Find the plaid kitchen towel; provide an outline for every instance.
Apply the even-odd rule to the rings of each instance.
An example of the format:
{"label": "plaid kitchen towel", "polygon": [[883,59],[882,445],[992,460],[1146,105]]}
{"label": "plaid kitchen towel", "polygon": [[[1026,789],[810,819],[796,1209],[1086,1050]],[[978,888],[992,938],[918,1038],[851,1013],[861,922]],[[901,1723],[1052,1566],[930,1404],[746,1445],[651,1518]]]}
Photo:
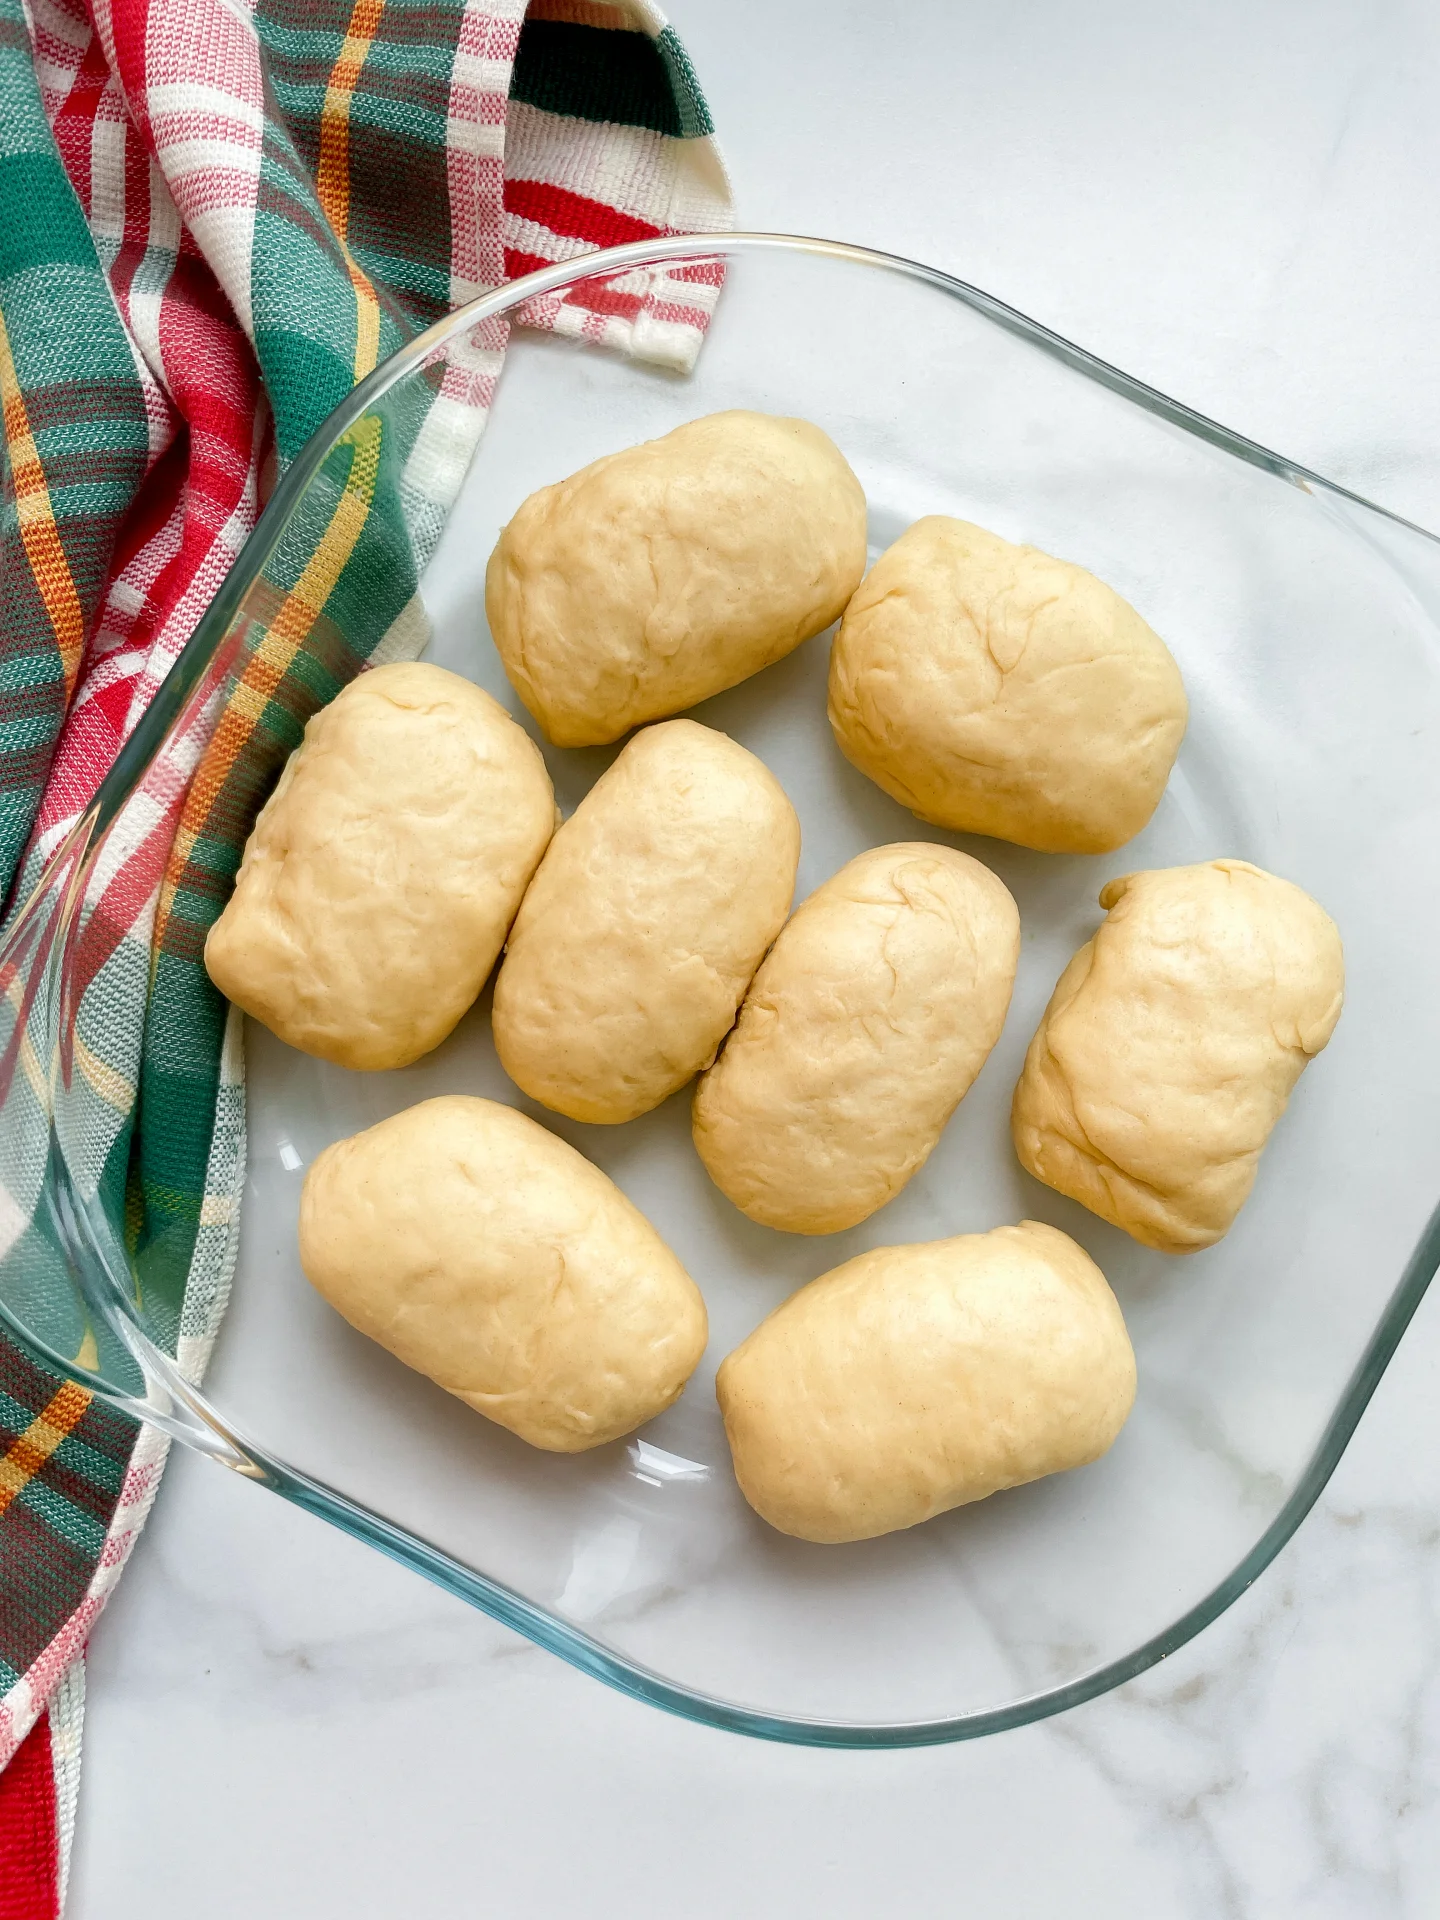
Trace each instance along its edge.
{"label": "plaid kitchen towel", "polygon": [[[0,885],[19,901],[116,756],[253,526],[275,475],[358,377],[446,309],[533,267],[625,239],[729,225],[729,189],[684,47],[644,0],[0,0]],[[500,322],[458,343],[422,386],[385,458],[363,432],[346,445],[325,520],[278,570],[275,613],[198,773],[145,843],[116,860],[89,928],[80,1058],[90,1178],[165,1304],[181,1365],[198,1377],[224,1305],[245,1159],[240,1032],[203,975],[203,936],[224,900],[255,805],[313,710],[365,663],[415,653],[426,636],[416,582],[482,427],[507,340]],[[63,1900],[83,1690],[78,1654],[153,1499],[163,1443],[0,1340],[0,1766],[0,1919],[56,1914]],[[682,368],[694,357],[717,293],[712,276],[653,270],[530,303],[524,320]],[[0,1253],[44,1260],[30,1193],[7,1166],[0,1190]]]}

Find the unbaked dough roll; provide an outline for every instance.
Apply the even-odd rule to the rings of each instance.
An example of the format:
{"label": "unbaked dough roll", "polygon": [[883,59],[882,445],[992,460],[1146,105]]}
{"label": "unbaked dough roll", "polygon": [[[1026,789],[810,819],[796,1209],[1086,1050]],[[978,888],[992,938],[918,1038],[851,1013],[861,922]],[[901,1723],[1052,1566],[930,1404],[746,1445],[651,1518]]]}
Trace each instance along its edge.
{"label": "unbaked dough roll", "polygon": [[832,648],[828,711],[837,742],[854,765],[921,818],[947,828],[989,835],[1043,851],[1097,854],[1120,847],[1146,825],[1161,797],[1186,726],[1187,704],[1178,667],[1162,642],[1129,603],[1084,569],[959,520],[934,515],[916,522],[876,563],[850,604]]}
{"label": "unbaked dough roll", "polygon": [[741,1491],[757,1512],[780,1531],[816,1542],[857,1541],[901,1529],[1009,1487],[1093,1461],[1108,1450],[1129,1414],[1135,1394],[1135,1361],[1120,1310],[1101,1272],[1075,1242],[1051,1227],[1029,1221],[984,1233],[865,1252],[802,1288],[769,1316],[719,1367],[717,1393]]}
{"label": "unbaked dough roll", "polygon": [[975,859],[939,844],[906,843],[873,849],[852,860],[802,904],[763,961],[721,1054],[697,1086],[693,1110],[694,1143],[713,1180],[752,1220],[784,1230],[820,1235],[856,1225],[893,1197],[922,1165],[998,1039],[1008,1007],[1019,953],[1019,912],[1003,883]]}
{"label": "unbaked dough roll", "polygon": [[1111,881],[1098,897],[1110,916],[1064,969],[1029,1051],[1013,1101],[1012,1128],[1018,1158],[1032,1174],[1155,1249],[1180,1254],[1210,1246],[1227,1232],[1252,1188],[1262,1150],[1306,1064],[1327,1044],[1342,1008],[1343,958],[1339,933],[1328,915],[1302,889],[1240,860],[1225,860],[1139,873]]}
{"label": "unbaked dough roll", "polygon": [[648,1112],[711,1063],[762,957],[784,922],[792,898],[800,843],[799,821],[778,782],[757,758],[726,736],[689,720],[676,720],[639,732],[557,833],[524,899],[496,982],[492,1026],[501,1063],[519,1087],[546,1106],[579,1120],[615,1124]]}
{"label": "unbaked dough roll", "polygon": [[522,895],[555,828],[556,810],[550,779],[534,743],[486,692],[457,675],[426,663],[395,663],[362,674],[311,719],[246,844],[234,891],[205,943],[205,968],[220,991],[294,1047],[349,1068],[380,1069],[407,1065],[440,1043],[477,997],[497,957]]}
{"label": "unbaked dough roll", "polygon": [[553,742],[567,746],[607,743],[642,723],[681,711],[770,665],[838,618],[863,575],[866,556],[866,504],[859,483],[833,442],[807,421],[735,409],[692,421],[653,441],[611,455],[528,497],[503,531],[486,570],[486,609],[491,631],[510,681]]}
{"label": "unbaked dough roll", "polygon": [[309,1281],[353,1326],[481,1413],[543,1450],[573,1452],[604,1444],[660,1413],[679,1396],[706,1344],[706,1312],[697,1287],[649,1223],[601,1171],[541,1126],[510,1108],[479,1098],[448,1096],[425,1101],[323,1151],[306,1174],[300,1212],[300,1255]]}

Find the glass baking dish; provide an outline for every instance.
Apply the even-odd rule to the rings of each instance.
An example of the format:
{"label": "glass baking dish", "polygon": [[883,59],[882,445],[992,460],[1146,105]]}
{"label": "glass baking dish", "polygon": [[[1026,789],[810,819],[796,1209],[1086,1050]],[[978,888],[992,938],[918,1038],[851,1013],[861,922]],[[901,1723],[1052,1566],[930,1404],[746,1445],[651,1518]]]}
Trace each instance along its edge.
{"label": "glass baking dish", "polygon": [[[23,1203],[2,1237],[0,1316],[41,1357],[102,1397],[373,1544],[602,1680],[690,1718],[777,1740],[877,1748],[967,1738],[1031,1721],[1102,1692],[1158,1661],[1215,1617],[1263,1570],[1318,1496],[1440,1259],[1440,1001],[1430,981],[1440,922],[1435,849],[1440,823],[1440,546],[1432,536],[1156,394],[978,291],[925,266],[835,243],[771,234],[639,242],[546,270],[460,309],[365,380],[290,467],[227,582],[87,813],[13,923],[6,948],[0,1174]],[[422,584],[434,634],[426,657],[475,678],[539,737],[505,680],[484,623],[482,573],[497,531],[527,493],[601,455],[722,407],[804,415],[835,438],[865,484],[873,554],[922,513],[953,513],[1087,565],[1137,605],[1181,662],[1192,723],[1164,801],[1142,836],[1111,857],[1054,857],[924,827],[841,759],[825,721],[826,636],[694,712],[761,755],[795,801],[804,834],[798,898],[866,845],[923,837],[963,846],[997,870],[1019,902],[1025,938],[1004,1036],[928,1163],[900,1196],[858,1229],[818,1240],[753,1226],[710,1185],[689,1143],[689,1092],[628,1126],[589,1128],[535,1108],[504,1077],[491,1046],[487,994],[435,1054],[402,1071],[361,1076],[294,1053],[252,1023],[246,1028],[249,1152],[233,1298],[203,1398],[192,1384],[204,1355],[161,1249],[127,1252],[114,1194],[93,1177],[82,1069],[103,889],[214,756],[230,698],[281,618],[275,569],[295,566],[343,493],[346,448],[385,447],[445,352],[538,293],[682,262],[724,263],[726,287],[696,372],[683,377],[554,337],[516,335],[484,438]],[[1094,1255],[1119,1295],[1139,1358],[1140,1392],[1131,1422],[1104,1460],[867,1544],[815,1547],[770,1532],[738,1496],[712,1391],[715,1365],[789,1290],[862,1250],[1028,1218],[1060,1225]],[[423,1097],[477,1091],[527,1110],[606,1169],[667,1237],[706,1294],[710,1350],[679,1404],[636,1436],[578,1457],[535,1453],[360,1337],[307,1288],[294,1228],[304,1168],[323,1146]],[[1027,1042],[1063,963],[1099,922],[1099,887],[1115,873],[1236,854],[1299,882],[1335,916],[1347,946],[1348,1004],[1333,1042],[1306,1074],[1264,1157],[1253,1198],[1219,1247],[1183,1260],[1152,1253],[1022,1174],[1009,1145],[1007,1107]],[[541,742],[563,808],[570,811],[618,749],[554,750]]]}

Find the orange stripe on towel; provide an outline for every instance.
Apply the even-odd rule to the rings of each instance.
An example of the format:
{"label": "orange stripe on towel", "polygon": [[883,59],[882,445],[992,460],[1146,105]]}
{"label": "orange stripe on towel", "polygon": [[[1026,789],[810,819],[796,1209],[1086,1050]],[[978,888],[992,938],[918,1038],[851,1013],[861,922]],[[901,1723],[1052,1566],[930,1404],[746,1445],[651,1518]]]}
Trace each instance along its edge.
{"label": "orange stripe on towel", "polygon": [[320,120],[320,147],[316,177],[317,193],[324,212],[342,248],[345,263],[356,298],[355,381],[372,371],[378,359],[379,306],[373,285],[353,257],[347,241],[350,200],[349,155],[350,112],[356,88],[384,12],[384,0],[355,0],[343,45],[330,74]]}
{"label": "orange stripe on towel", "polygon": [[0,1513],[4,1512],[35,1476],[78,1423],[91,1404],[92,1393],[71,1382],[65,1382],[22,1434],[14,1439],[0,1460]]}
{"label": "orange stripe on towel", "polygon": [[44,467],[34,439],[5,324],[0,315],[0,402],[15,494],[17,518],[25,552],[59,650],[67,698],[74,689],[84,644],[84,617],[55,518]]}

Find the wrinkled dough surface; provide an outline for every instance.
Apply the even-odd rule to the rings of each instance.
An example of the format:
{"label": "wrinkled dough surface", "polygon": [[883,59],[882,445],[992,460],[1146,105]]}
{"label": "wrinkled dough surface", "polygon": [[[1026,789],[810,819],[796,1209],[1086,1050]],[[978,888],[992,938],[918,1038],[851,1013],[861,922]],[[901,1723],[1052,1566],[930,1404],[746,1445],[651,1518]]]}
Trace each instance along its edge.
{"label": "wrinkled dough surface", "polygon": [[799,851],[799,823],[782,788],[759,760],[726,736],[686,719],[648,728],[635,736],[557,833],[524,899],[496,982],[492,1026],[501,1064],[520,1088],[545,1105],[580,1121],[615,1123],[646,1113],[711,1063],[762,957],[784,922],[792,898]]}
{"label": "wrinkled dough surface", "polygon": [[661,438],[610,456],[529,497],[503,531],[487,568],[485,610],[510,682],[554,743],[567,746],[607,743],[639,724],[679,712],[767,667],[838,618],[864,574],[867,508],[859,483],[830,438],[806,421],[736,409],[689,422]]}
{"label": "wrinkled dough surface", "polygon": [[864,1253],[799,1290],[721,1364],[716,1388],[740,1488],[753,1508],[779,1531],[816,1542],[856,1541],[909,1527],[959,1505],[1098,1458],[1113,1442],[1134,1403],[1135,1362],[1120,1310],[1101,1271],[1071,1239],[1049,1226],[1028,1222],[979,1234]]}
{"label": "wrinkled dough surface", "polygon": [[378,1070],[406,1065],[439,1044],[478,996],[556,823],[553,790],[537,746],[488,694],[459,676],[425,663],[396,663],[362,674],[312,719],[247,841],[232,897],[206,939],[205,966],[219,990],[292,1046],[347,1067]]}
{"label": "wrinkled dough surface", "polygon": [[935,515],[918,521],[877,561],[849,606],[832,648],[828,711],[837,742],[854,765],[921,818],[947,828],[984,834],[1044,851],[1092,853],[1114,850],[1140,832],[1159,802],[1185,730],[1188,709],[1179,670],[1162,641],[1119,595],[1084,569],[955,519]]}
{"label": "wrinkled dough surface", "polygon": [[1019,1159],[1031,1174],[1158,1250],[1181,1254],[1210,1246],[1226,1233],[1252,1189],[1261,1152],[1305,1066],[1328,1042],[1341,1010],[1344,974],[1340,935],[1327,914],[1301,889],[1240,860],[1224,860],[1134,874],[1109,882],[1099,897],[1109,917],[1063,972],[1029,1050],[1013,1102],[1012,1131]]}
{"label": "wrinkled dough surface", "polygon": [[706,1314],[700,1294],[679,1262],[641,1214],[603,1173],[560,1139],[511,1108],[475,1097],[449,1096],[426,1101],[324,1150],[306,1174],[300,1216],[301,1265],[312,1284],[353,1326],[478,1411],[539,1448],[568,1453],[604,1444],[650,1419],[677,1399],[706,1344]]}
{"label": "wrinkled dough surface", "polygon": [[763,1224],[795,1232],[830,1233],[857,1224],[894,1196],[923,1163],[999,1037],[1009,1003],[1019,952],[1019,914],[1004,884],[979,862],[957,851],[924,842],[874,848],[851,861],[800,906],[762,962],[721,1055],[697,1086],[693,1112],[694,1143],[713,1180],[744,1213]]}

